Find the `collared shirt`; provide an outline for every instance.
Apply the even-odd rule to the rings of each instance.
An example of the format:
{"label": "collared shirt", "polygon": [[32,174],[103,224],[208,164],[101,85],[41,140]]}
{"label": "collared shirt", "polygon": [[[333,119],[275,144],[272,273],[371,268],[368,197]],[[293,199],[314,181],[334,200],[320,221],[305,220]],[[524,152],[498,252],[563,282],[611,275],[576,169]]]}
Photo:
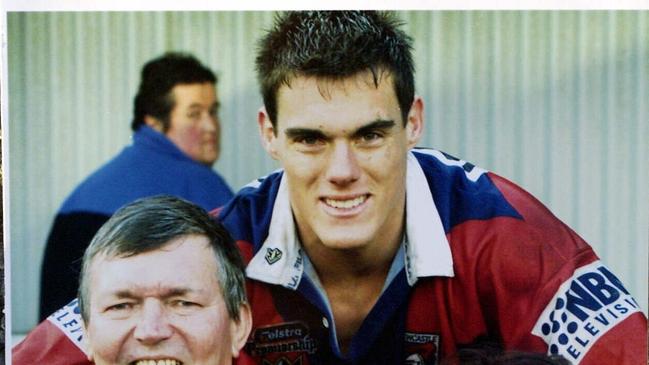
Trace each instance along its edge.
{"label": "collared shirt", "polygon": [[[249,293],[253,311],[254,327],[244,352],[237,360],[237,364],[365,364],[434,363],[463,347],[478,343],[485,339],[499,343],[506,349],[562,354],[573,362],[596,363],[594,343],[601,339],[602,347],[616,351],[641,353],[635,344],[624,344],[605,332],[614,333],[623,329],[644,333],[646,320],[631,297],[618,288],[615,302],[608,303],[606,309],[620,308],[596,334],[584,330],[599,311],[584,316],[567,288],[574,287],[590,275],[610,289],[617,280],[598,260],[589,246],[553,216],[534,198],[510,182],[471,164],[435,150],[416,150],[409,154],[406,181],[406,238],[394,259],[380,297],[352,339],[347,353],[341,354],[330,304],[317,275],[299,242],[289,202],[287,184],[281,170],[241,190],[236,200],[221,212],[222,221],[232,232],[248,262]],[[596,289],[580,299],[596,298]],[[553,324],[556,318],[565,319],[565,324]],[[578,320],[583,326],[575,329]]]}
{"label": "collared shirt", "polygon": [[[406,255],[403,256],[408,282],[412,287],[420,277],[435,276],[453,276],[453,262],[449,245],[441,221],[421,167],[413,155],[409,153],[408,158],[406,180],[406,235],[409,239],[405,247]],[[246,270],[247,277],[260,281],[293,289],[297,288],[304,273],[304,253],[298,238],[289,201],[287,180],[282,176],[274,206],[268,235],[261,248],[250,262]],[[276,261],[269,262],[265,257],[267,252],[282,252],[282,256]]]}

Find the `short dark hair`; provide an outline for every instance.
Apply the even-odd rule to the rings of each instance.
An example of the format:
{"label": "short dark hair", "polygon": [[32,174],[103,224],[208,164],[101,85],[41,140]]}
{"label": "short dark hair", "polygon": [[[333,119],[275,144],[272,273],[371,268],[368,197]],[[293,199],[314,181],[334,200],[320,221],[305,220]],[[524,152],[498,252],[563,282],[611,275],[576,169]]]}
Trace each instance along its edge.
{"label": "short dark hair", "polygon": [[569,365],[572,363],[560,355],[549,355],[544,353],[540,353],[512,350],[504,350],[501,343],[489,338],[485,336],[480,336],[468,344],[460,346],[457,352],[441,360],[440,365]]}
{"label": "short dark hair", "polygon": [[572,363],[560,355],[547,355],[543,353],[521,352],[515,351],[505,352],[494,354],[475,349],[462,349],[453,357],[443,360],[439,365],[569,365]]}
{"label": "short dark hair", "polygon": [[369,11],[301,11],[287,12],[276,16],[274,25],[259,42],[256,63],[258,78],[265,107],[273,126],[276,126],[277,112],[277,91],[283,85],[290,86],[291,79],[298,76],[310,76],[339,80],[355,75],[363,71],[370,70],[374,78],[374,84],[378,86],[380,73],[386,71],[393,75],[395,91],[405,124],[414,96],[414,68],[411,52],[411,38],[399,28],[402,24],[392,13]]}
{"label": "short dark hair", "polygon": [[193,56],[187,53],[169,52],[146,63],[141,72],[141,80],[137,94],[134,100],[134,115],[131,125],[132,130],[136,131],[145,123],[144,119],[145,115],[149,115],[161,121],[165,132],[169,127],[169,115],[174,106],[174,101],[171,94],[173,87],[180,84],[210,83],[216,84],[217,78],[211,70],[202,64]]}
{"label": "short dark hair", "polygon": [[78,294],[80,311],[83,319],[89,324],[90,290],[90,268],[95,257],[102,255],[108,257],[128,257],[156,250],[168,244],[174,239],[182,236],[196,234],[207,237],[214,253],[217,264],[217,279],[231,319],[238,320],[240,307],[247,302],[245,290],[245,268],[237,246],[225,228],[215,220],[210,217],[206,211],[194,204],[179,198],[163,195],[139,199],[119,209],[97,232],[84,254]]}

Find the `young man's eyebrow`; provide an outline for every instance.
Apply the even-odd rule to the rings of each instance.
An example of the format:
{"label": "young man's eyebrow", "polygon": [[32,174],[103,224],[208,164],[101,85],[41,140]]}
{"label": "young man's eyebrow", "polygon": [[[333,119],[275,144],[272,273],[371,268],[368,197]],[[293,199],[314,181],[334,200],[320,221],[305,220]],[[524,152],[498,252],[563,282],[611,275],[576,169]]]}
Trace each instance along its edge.
{"label": "young man's eyebrow", "polygon": [[[328,137],[324,132],[318,129],[308,128],[287,128],[284,132],[287,137],[291,139],[310,137],[310,138],[327,139]],[[377,120],[360,127],[351,134],[352,137],[357,137],[376,130],[387,130],[392,128],[397,124],[392,120]]]}
{"label": "young man's eyebrow", "polygon": [[392,120],[376,120],[357,129],[353,134],[354,137],[358,137],[370,132],[378,130],[387,130],[392,128],[397,124]]}
{"label": "young man's eyebrow", "polygon": [[321,130],[308,128],[288,128],[285,130],[285,134],[288,138],[292,139],[300,137],[305,138],[303,137],[320,138],[325,140],[326,136]]}

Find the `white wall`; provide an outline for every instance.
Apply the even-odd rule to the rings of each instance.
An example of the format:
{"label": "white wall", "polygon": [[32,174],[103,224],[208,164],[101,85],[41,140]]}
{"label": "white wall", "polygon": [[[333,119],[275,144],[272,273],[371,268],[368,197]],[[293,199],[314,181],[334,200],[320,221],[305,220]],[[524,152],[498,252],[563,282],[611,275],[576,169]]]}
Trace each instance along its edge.
{"label": "white wall", "polygon": [[[399,12],[415,42],[417,89],[426,102],[426,134],[421,145],[438,148],[516,181],[535,195],[588,241],[637,298],[646,314],[647,306],[649,195],[649,112],[647,108],[649,77],[649,12],[590,12]],[[254,12],[119,13],[75,13],[8,13],[9,85],[9,119],[5,123],[9,136],[8,182],[10,209],[5,221],[10,228],[12,317],[14,333],[28,331],[36,322],[39,272],[44,244],[56,210],[75,185],[129,142],[132,102],[142,64],[167,50],[188,50],[219,73],[219,91],[222,104],[223,142],[222,158],[215,167],[235,189],[278,166],[265,155],[258,142],[255,113],[261,104],[253,68],[255,41],[272,20],[272,13]]]}

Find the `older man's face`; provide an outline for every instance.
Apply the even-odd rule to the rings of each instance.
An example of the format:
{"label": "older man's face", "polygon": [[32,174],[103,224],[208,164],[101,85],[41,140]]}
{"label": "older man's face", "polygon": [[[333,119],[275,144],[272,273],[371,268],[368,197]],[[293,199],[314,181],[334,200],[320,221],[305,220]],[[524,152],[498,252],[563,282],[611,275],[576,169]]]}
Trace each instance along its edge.
{"label": "older man's face", "polygon": [[237,355],[240,347],[239,323],[230,319],[217,279],[217,266],[215,257],[206,237],[198,235],[187,235],[175,239],[160,249],[126,258],[109,258],[102,256],[95,258],[90,270],[90,287],[89,322],[85,326],[90,355],[96,364],[158,365],[219,364],[230,364],[232,357]]}

